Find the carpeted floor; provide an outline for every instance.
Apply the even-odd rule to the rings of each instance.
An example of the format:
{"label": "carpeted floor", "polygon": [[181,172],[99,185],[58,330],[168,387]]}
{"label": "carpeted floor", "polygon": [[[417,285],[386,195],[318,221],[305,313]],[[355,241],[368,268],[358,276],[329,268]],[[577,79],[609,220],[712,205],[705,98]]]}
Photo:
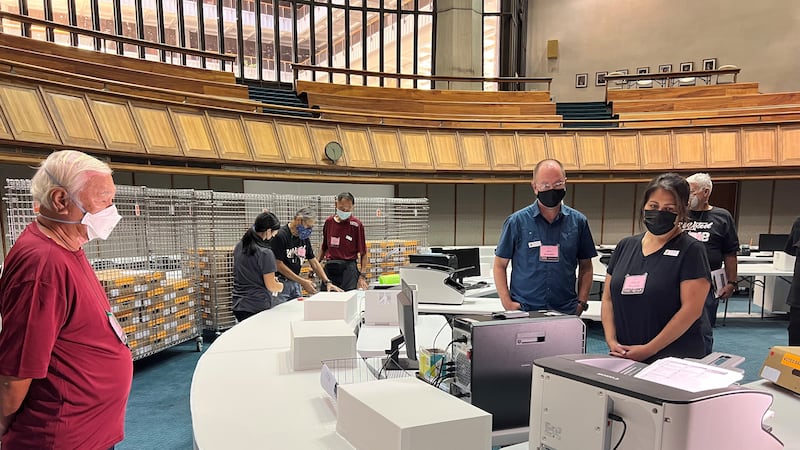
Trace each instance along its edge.
{"label": "carpeted floor", "polygon": [[[195,366],[201,354],[196,351],[195,342],[187,342],[136,362],[133,384],[128,404],[125,441],[116,447],[120,450],[187,450],[192,449],[192,432],[189,399],[191,380]],[[715,330],[715,350],[743,356],[747,359],[740,367],[745,370],[744,383],[759,379],[759,371],[770,347],[774,345],[786,345],[787,338],[786,327],[787,322],[780,317],[760,319],[760,310],[754,306],[748,316],[747,312],[748,298],[738,297],[730,302],[726,325],[722,326],[722,306]],[[587,353],[607,353],[600,322],[590,322],[588,326]],[[230,380],[220,380],[220,384],[236,382],[233,373]]]}

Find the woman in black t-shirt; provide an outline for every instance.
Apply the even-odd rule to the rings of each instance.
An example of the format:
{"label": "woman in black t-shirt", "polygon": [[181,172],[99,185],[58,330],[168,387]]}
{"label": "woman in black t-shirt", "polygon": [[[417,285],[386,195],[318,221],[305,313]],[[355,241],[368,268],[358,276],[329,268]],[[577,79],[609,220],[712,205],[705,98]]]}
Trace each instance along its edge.
{"label": "woman in black t-shirt", "polygon": [[704,343],[701,331],[701,317],[705,299],[710,287],[709,265],[704,247],[701,243],[681,232],[680,224],[685,218],[688,210],[689,186],[685,179],[673,172],[655,177],[649,184],[643,196],[642,217],[647,229],[645,233],[626,238],[618,243],[608,266],[602,301],[601,315],[605,336],[611,355],[649,363],[668,356],[699,358],[705,356]]}
{"label": "woman in black t-shirt", "polygon": [[280,220],[272,212],[265,212],[258,215],[252,227],[246,231],[239,243],[234,247],[233,262],[233,288],[232,293],[233,313],[239,323],[249,317],[272,307],[272,292],[280,292],[284,285],[275,279],[276,265],[275,258],[268,245],[268,241],[280,227]]}

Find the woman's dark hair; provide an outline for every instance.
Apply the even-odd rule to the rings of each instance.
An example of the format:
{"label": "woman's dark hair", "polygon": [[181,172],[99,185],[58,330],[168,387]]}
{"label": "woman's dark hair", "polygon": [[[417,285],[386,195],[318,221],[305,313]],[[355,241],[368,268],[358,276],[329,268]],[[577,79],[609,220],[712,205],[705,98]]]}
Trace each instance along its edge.
{"label": "woman's dark hair", "polygon": [[675,173],[666,173],[657,176],[651,180],[647,186],[642,198],[642,202],[640,206],[640,211],[644,210],[653,192],[658,189],[662,189],[672,194],[676,204],[678,220],[682,222],[686,219],[688,212],[688,207],[690,187],[685,178]]}
{"label": "woman's dark hair", "polygon": [[278,230],[280,227],[280,222],[276,215],[270,212],[265,212],[258,215],[254,222],[253,226],[246,231],[241,240],[243,252],[248,255],[254,255],[259,246],[258,241],[262,239],[255,233],[270,230]]}

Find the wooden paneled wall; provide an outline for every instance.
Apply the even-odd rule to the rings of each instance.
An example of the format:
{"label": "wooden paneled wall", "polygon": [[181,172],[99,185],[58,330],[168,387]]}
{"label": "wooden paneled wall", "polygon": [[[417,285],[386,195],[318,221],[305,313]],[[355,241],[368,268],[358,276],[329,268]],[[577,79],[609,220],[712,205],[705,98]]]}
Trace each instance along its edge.
{"label": "wooden paneled wall", "polygon": [[800,122],[662,129],[550,130],[518,130],[432,129],[333,123],[310,119],[287,118],[146,100],[139,100],[120,95],[105,95],[73,89],[37,86],[1,81],[0,86],[0,140],[20,146],[29,145],[76,148],[94,151],[168,158],[280,166],[288,165],[321,169],[332,166],[324,157],[324,145],[333,140],[341,142],[345,149],[344,156],[335,167],[359,173],[401,172],[419,181],[426,180],[433,171],[448,174],[473,174],[473,181],[506,183],[527,173],[541,159],[550,157],[561,160],[569,171],[591,173],[614,172],[616,177],[642,179],[641,171],[791,167],[800,165]]}

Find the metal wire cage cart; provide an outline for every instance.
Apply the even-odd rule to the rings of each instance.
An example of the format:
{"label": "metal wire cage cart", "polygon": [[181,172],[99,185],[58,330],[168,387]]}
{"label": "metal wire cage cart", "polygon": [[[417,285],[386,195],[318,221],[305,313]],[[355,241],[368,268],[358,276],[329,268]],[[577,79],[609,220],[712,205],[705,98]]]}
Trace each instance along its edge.
{"label": "metal wire cage cart", "polygon": [[[308,208],[315,220],[311,240],[316,255],[321,245],[323,225],[326,218],[335,213],[335,196],[271,194],[222,193],[210,191],[196,191],[197,242],[198,246],[196,250],[200,272],[200,289],[202,296],[202,315],[205,329],[217,334],[233,326],[236,322],[232,312],[231,293],[233,286],[233,248],[253,222],[256,216],[263,211],[272,211],[284,225],[292,221],[299,209]],[[358,198],[354,210],[354,215],[361,220],[365,228],[370,263],[364,272],[369,281],[384,273],[397,273],[400,267],[408,263],[408,255],[417,252],[419,246],[427,246],[428,218],[428,199]],[[309,276],[311,271],[307,264],[301,268],[301,276]]]}
{"label": "metal wire cage cart", "polygon": [[[128,343],[134,359],[139,359],[183,342],[194,339],[198,350],[202,350],[202,343],[197,286],[198,282],[196,264],[191,263],[192,251],[196,247],[194,231],[195,218],[192,213],[193,192],[188,190],[151,189],[143,187],[117,186],[116,205],[122,219],[107,241],[95,240],[84,245],[84,250],[108,296],[112,311],[128,336]],[[5,203],[9,246],[13,244],[28,224],[35,219],[33,200],[30,194],[30,180],[10,179],[6,181]]]}
{"label": "metal wire cage cart", "polygon": [[[292,221],[298,209],[309,208],[316,222],[311,239],[315,252],[320,248],[324,220],[335,212],[335,196],[228,193],[200,190],[155,189],[143,187],[117,186],[116,205],[123,218],[108,240],[89,242],[84,249],[108,295],[113,311],[128,334],[134,358],[140,358],[193,338],[201,349],[203,330],[218,334],[235,325],[231,295],[233,287],[233,249],[259,213],[272,210],[284,224]],[[395,273],[408,262],[408,255],[427,245],[428,219],[428,199],[358,198],[353,212],[364,224],[369,262],[364,272],[369,281],[384,273]],[[7,179],[4,199],[7,207],[8,239],[10,246],[35,218],[29,180]],[[307,276],[310,271],[306,263],[300,275]]]}

